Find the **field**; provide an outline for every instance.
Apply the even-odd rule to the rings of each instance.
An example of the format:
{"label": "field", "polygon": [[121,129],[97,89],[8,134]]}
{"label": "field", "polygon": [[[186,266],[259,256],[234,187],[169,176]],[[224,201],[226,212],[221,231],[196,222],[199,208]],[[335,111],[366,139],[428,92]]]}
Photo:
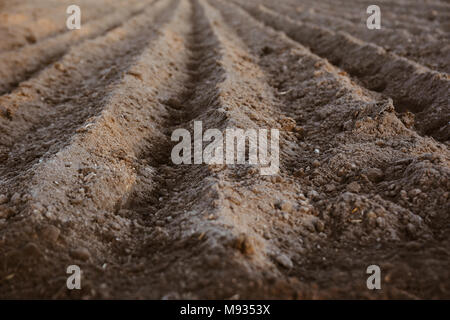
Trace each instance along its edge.
{"label": "field", "polygon": [[[144,0],[78,0],[82,13],[81,30],[66,29],[68,0],[4,0],[0,2],[0,298],[103,299],[343,299],[450,299],[450,101],[450,3],[439,0],[380,0],[381,30],[367,29],[367,0]],[[254,165],[173,164],[171,133],[178,128],[193,129],[194,121],[202,121],[204,128],[277,128],[280,132],[279,174],[264,177]],[[82,290],[67,290],[68,265],[79,265],[82,271]],[[381,270],[381,290],[368,290],[366,268],[377,264]]]}

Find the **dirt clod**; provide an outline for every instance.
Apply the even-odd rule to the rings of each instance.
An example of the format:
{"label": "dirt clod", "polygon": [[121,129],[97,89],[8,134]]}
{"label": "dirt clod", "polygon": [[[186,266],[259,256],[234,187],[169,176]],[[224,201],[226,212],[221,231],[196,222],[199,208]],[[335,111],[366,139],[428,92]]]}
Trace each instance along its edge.
{"label": "dirt clod", "polygon": [[375,168],[369,168],[365,173],[368,178],[373,182],[379,182],[383,179],[384,175],[383,171],[379,169]]}
{"label": "dirt clod", "polygon": [[56,242],[61,232],[57,227],[50,225],[48,225],[41,230],[42,237],[47,240],[51,242]]}
{"label": "dirt clod", "polygon": [[83,247],[75,249],[74,249],[70,251],[70,256],[75,259],[83,261],[86,261],[90,259],[91,255],[88,249]]}
{"label": "dirt clod", "polygon": [[42,255],[42,252],[38,245],[34,243],[28,243],[23,247],[23,251],[24,255],[31,257],[38,257]]}
{"label": "dirt clod", "polygon": [[361,189],[361,188],[360,184],[354,181],[355,182],[351,182],[348,186],[347,184],[347,190],[354,193],[359,193]]}

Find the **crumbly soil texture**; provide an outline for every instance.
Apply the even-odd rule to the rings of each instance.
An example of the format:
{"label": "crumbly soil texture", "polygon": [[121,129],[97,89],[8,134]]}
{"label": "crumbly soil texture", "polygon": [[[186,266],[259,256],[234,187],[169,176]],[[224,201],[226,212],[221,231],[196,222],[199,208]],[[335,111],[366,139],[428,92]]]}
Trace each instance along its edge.
{"label": "crumbly soil texture", "polygon": [[[450,79],[450,3],[442,0],[380,0],[381,30],[366,29],[367,8],[372,2],[364,0],[232,0],[124,0],[78,1],[82,11],[82,29],[66,30],[68,0],[0,1],[0,298],[101,299],[421,299],[450,298],[450,109],[449,105]],[[203,128],[279,129],[280,133],[280,169],[278,174],[264,177],[256,165],[175,165],[171,159],[171,133],[180,127],[193,132],[194,121],[202,121]],[[367,267],[375,264],[381,268],[381,290],[367,289]],[[70,264],[81,267],[81,290],[68,290],[66,283]]]}

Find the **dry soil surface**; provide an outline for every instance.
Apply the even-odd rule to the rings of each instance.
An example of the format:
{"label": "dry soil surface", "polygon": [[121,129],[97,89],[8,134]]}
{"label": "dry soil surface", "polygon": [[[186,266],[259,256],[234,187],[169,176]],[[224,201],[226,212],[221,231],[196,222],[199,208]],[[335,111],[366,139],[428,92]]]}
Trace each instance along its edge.
{"label": "dry soil surface", "polygon": [[[449,100],[450,78],[450,3],[438,0],[378,1],[382,14],[382,30],[366,29],[368,0],[311,0],[165,0],[127,1],[123,0],[77,1],[82,10],[82,30],[66,30],[66,7],[74,1],[39,0],[31,1],[3,0],[0,9],[0,298],[88,298],[215,299],[432,298],[450,298],[450,111]],[[256,165],[174,165],[171,160],[171,133],[178,128],[192,129],[194,121],[203,121],[203,128],[276,128],[280,130],[280,174],[262,177]],[[82,290],[66,289],[66,267],[74,264],[82,267]],[[366,267],[379,264],[382,274],[382,290],[366,289]]]}

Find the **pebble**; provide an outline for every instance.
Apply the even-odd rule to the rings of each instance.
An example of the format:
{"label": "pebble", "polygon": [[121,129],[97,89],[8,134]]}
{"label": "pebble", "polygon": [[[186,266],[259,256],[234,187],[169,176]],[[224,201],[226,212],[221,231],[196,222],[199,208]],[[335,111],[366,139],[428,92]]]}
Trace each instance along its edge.
{"label": "pebble", "polygon": [[347,184],[347,190],[354,193],[359,193],[361,189],[361,187],[358,183],[354,181],[355,182],[351,182],[348,186]]}
{"label": "pebble", "polygon": [[166,300],[164,301],[171,300],[180,300],[181,298],[180,294],[176,292],[170,292],[168,293],[161,298],[161,300]]}
{"label": "pebble", "polygon": [[276,260],[279,264],[287,269],[290,269],[294,267],[293,263],[289,257],[283,254],[281,254],[275,257]]}
{"label": "pebble", "polygon": [[408,223],[407,226],[407,231],[411,236],[415,236],[416,234],[416,228],[412,223]]}
{"label": "pebble", "polygon": [[312,233],[316,231],[314,223],[310,222],[306,223],[305,222],[305,226],[308,231]]}
{"label": "pebble", "polygon": [[371,212],[368,212],[366,216],[367,216],[368,219],[376,219],[377,217],[377,216],[373,211],[369,211]]}
{"label": "pebble", "polygon": [[340,178],[341,177],[345,175],[346,171],[347,170],[343,167],[342,166],[339,170],[338,168],[337,174]]}
{"label": "pebble", "polygon": [[89,251],[85,248],[78,248],[70,251],[70,256],[75,259],[82,260],[80,261],[85,261],[89,260],[90,256],[91,256]]}
{"label": "pebble", "polygon": [[303,201],[307,200],[307,199],[303,193],[300,193],[297,195],[298,199],[299,199]]}
{"label": "pebble", "polygon": [[60,233],[60,229],[52,225],[49,225],[42,229],[42,237],[51,242],[56,242],[59,237]]}
{"label": "pebble", "polygon": [[384,218],[380,217],[379,216],[376,220],[377,226],[381,228],[383,228],[385,224],[385,222]]}
{"label": "pebble", "polygon": [[17,204],[21,202],[21,195],[19,193],[15,193],[11,198],[11,202],[14,204]]}
{"label": "pebble", "polygon": [[320,162],[318,160],[314,160],[312,164],[313,166],[313,167],[317,168],[320,167]]}
{"label": "pebble", "polygon": [[8,202],[8,197],[6,195],[2,194],[0,196],[0,204],[4,204]]}
{"label": "pebble", "polygon": [[407,192],[405,190],[401,190],[400,193],[401,198],[405,200],[406,200],[408,199],[407,194]]}
{"label": "pebble", "polygon": [[325,226],[323,222],[319,220],[318,219],[315,223],[315,227],[317,231],[317,232],[321,232],[323,231]]}
{"label": "pebble", "polygon": [[410,190],[408,194],[410,197],[414,197],[420,194],[421,192],[421,190],[419,189],[413,189],[411,190]]}
{"label": "pebble", "polygon": [[295,172],[295,176],[297,177],[301,177],[304,176],[305,173],[303,168],[301,168]]}
{"label": "pebble", "polygon": [[112,229],[116,230],[120,230],[121,228],[121,226],[116,222],[112,222],[110,225]]}
{"label": "pebble", "polygon": [[307,197],[313,200],[318,199],[319,197],[319,193],[317,191],[313,190],[309,191],[307,195],[309,196]]}
{"label": "pebble", "polygon": [[423,154],[420,156],[419,157],[420,160],[427,160],[431,161],[435,158],[434,157],[432,153],[427,153]]}
{"label": "pebble", "polygon": [[57,63],[54,65],[56,69],[63,72],[64,70],[65,72],[65,70],[64,66],[60,63]]}
{"label": "pebble", "polygon": [[365,173],[369,180],[373,182],[378,182],[382,180],[384,176],[384,175],[383,171],[377,168],[369,168]]}
{"label": "pebble", "polygon": [[31,207],[33,214],[37,214],[44,213],[45,211],[45,209],[43,205],[39,203],[33,203],[31,206]]}

